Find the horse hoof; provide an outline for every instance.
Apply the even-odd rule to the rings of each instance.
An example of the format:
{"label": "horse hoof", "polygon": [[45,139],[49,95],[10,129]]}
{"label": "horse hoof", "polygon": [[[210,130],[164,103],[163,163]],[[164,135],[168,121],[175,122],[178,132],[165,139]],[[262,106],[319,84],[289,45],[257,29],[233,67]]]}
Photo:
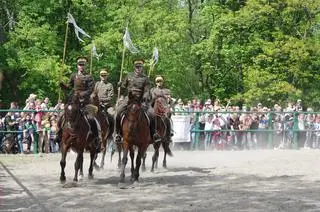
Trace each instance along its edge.
{"label": "horse hoof", "polygon": [[163,168],[167,169],[167,165],[165,164],[163,164]]}
{"label": "horse hoof", "polygon": [[88,179],[92,180],[94,178],[93,174],[90,175],[89,173],[88,178]]}
{"label": "horse hoof", "polygon": [[94,166],[94,167],[96,171],[100,171],[100,167],[98,166]]}
{"label": "horse hoof", "polygon": [[154,169],[149,170],[153,173],[154,173]]}
{"label": "horse hoof", "polygon": [[83,180],[83,175],[79,175],[79,180]]}
{"label": "horse hoof", "polygon": [[63,185],[66,181],[66,178],[64,177],[60,177],[60,181]]}
{"label": "horse hoof", "polygon": [[142,172],[145,172],[146,170],[145,166],[144,168],[143,166],[141,169]]}

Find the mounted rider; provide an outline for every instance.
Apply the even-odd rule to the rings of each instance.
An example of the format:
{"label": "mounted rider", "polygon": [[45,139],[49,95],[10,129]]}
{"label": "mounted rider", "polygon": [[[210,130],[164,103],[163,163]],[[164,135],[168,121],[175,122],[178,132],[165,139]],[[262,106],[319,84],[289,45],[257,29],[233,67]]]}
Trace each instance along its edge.
{"label": "mounted rider", "polygon": [[103,111],[107,113],[107,111],[111,106],[112,108],[112,101],[114,94],[114,90],[112,84],[107,80],[108,78],[108,73],[107,69],[102,69],[100,72],[100,81],[96,82],[93,93],[91,94],[91,98],[93,98],[98,97],[99,103],[99,104],[103,109]]}
{"label": "mounted rider", "polygon": [[[155,78],[156,87],[151,88],[151,95],[152,99],[151,100],[151,105],[153,109],[153,107],[155,102],[158,97],[164,97],[167,101],[167,108],[168,110],[166,122],[167,128],[166,135],[168,142],[172,142],[173,131],[172,127],[171,114],[170,109],[173,103],[172,99],[171,98],[171,93],[170,89],[165,88],[164,85],[164,80],[163,76],[159,75]],[[155,111],[151,110],[152,113]]]}
{"label": "mounted rider", "polygon": [[[149,77],[143,74],[143,70],[144,60],[137,60],[133,62],[135,68],[134,72],[130,72],[123,81],[118,83],[119,89],[123,88],[127,90],[127,95],[130,93],[135,96],[142,99],[142,102],[150,120],[150,130],[152,140],[158,140],[157,135],[155,135],[154,123],[154,119],[153,114],[149,114],[148,111],[149,102],[151,98],[150,95],[150,82]],[[115,120],[116,130],[115,141],[120,143],[121,139],[120,131],[121,133],[121,117],[127,108],[128,100],[128,95],[124,99],[116,109],[117,110]]]}
{"label": "mounted rider", "polygon": [[[100,125],[95,117],[97,109],[92,105],[90,103],[90,95],[92,94],[94,87],[94,79],[90,74],[86,72],[86,67],[88,59],[82,56],[77,58],[77,72],[72,74],[68,83],[60,83],[60,85],[65,91],[69,91],[69,95],[67,97],[67,103],[69,104],[75,100],[79,100],[80,102],[87,121],[90,126],[90,122],[96,122],[97,132],[94,133],[98,135],[98,139],[96,139],[96,145],[97,151],[100,151],[101,137],[101,130]],[[59,130],[57,134],[58,140],[61,140],[62,135],[62,131],[64,127],[64,122],[63,120],[59,127]]]}

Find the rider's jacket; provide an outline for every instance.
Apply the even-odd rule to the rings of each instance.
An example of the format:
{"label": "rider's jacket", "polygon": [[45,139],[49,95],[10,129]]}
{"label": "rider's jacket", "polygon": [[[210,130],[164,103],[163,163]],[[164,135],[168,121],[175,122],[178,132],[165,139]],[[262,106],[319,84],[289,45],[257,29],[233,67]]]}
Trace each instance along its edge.
{"label": "rider's jacket", "polygon": [[156,98],[160,96],[166,98],[168,102],[167,102],[170,106],[171,102],[171,93],[170,89],[169,89],[162,87],[155,87],[153,88],[152,88],[150,92],[151,94],[152,99],[151,100],[151,105],[153,105]]}
{"label": "rider's jacket", "polygon": [[149,79],[146,75],[142,74],[138,75],[136,73],[132,72],[130,72],[121,84],[122,89],[123,88],[127,88],[128,93],[132,92],[131,93],[131,94],[143,99],[145,101],[150,101],[150,83]]}
{"label": "rider's jacket", "polygon": [[101,104],[104,106],[109,107],[111,106],[111,102],[114,95],[114,92],[112,84],[108,82],[105,82],[101,80],[96,83],[94,89],[94,94],[97,95],[100,103]]}
{"label": "rider's jacket", "polygon": [[90,96],[93,91],[94,87],[94,81],[92,76],[88,74],[83,74],[76,73],[72,74],[69,82],[67,86],[67,87],[72,89],[72,98],[78,97],[84,104],[89,104],[90,100]]}

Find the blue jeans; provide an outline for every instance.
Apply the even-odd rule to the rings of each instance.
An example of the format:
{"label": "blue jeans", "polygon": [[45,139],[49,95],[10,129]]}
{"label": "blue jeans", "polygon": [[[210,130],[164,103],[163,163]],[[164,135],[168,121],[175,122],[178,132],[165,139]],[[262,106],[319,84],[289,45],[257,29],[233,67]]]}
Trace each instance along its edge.
{"label": "blue jeans", "polygon": [[17,138],[19,150],[20,153],[23,153],[23,134],[22,133],[18,133],[17,136]]}
{"label": "blue jeans", "polygon": [[50,145],[51,151],[52,153],[56,153],[58,150],[57,145],[54,140],[55,139],[50,139]]}

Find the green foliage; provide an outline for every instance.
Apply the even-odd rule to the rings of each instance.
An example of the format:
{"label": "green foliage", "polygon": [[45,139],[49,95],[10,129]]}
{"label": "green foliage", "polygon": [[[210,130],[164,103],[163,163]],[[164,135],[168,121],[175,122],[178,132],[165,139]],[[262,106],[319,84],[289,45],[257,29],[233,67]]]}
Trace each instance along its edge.
{"label": "green foliage", "polygon": [[[251,105],[261,102],[270,106],[276,102],[280,103],[290,100],[303,99],[306,105],[319,108],[320,30],[319,1],[278,0],[204,1],[195,0],[187,1],[173,0],[165,1],[155,0],[151,1],[143,0],[121,1],[101,0],[75,0],[43,1],[31,0],[27,1],[13,0],[0,2],[0,50],[0,68],[4,73],[6,79],[1,90],[1,98],[8,102],[13,100],[23,102],[32,91],[42,97],[49,96],[54,103],[58,98],[58,81],[65,81],[75,68],[75,58],[80,55],[89,56],[94,41],[98,53],[104,55],[98,60],[92,57],[92,74],[98,80],[99,69],[107,67],[110,72],[109,80],[115,85],[119,79],[123,48],[122,37],[126,26],[128,25],[132,40],[141,52],[137,55],[126,52],[124,63],[124,73],[132,72],[132,60],[137,57],[143,57],[146,62],[145,70],[148,74],[153,47],[159,48],[159,62],[151,74],[151,81],[157,73],[165,76],[167,86],[171,88],[175,98],[190,99],[194,97],[206,98],[233,99],[234,104],[244,103]],[[65,66],[62,73],[62,59],[66,26],[66,15],[70,11],[78,23],[93,39],[83,38],[86,42],[80,43],[76,38],[73,27],[69,24],[65,62]],[[8,12],[14,17],[10,29]]]}

